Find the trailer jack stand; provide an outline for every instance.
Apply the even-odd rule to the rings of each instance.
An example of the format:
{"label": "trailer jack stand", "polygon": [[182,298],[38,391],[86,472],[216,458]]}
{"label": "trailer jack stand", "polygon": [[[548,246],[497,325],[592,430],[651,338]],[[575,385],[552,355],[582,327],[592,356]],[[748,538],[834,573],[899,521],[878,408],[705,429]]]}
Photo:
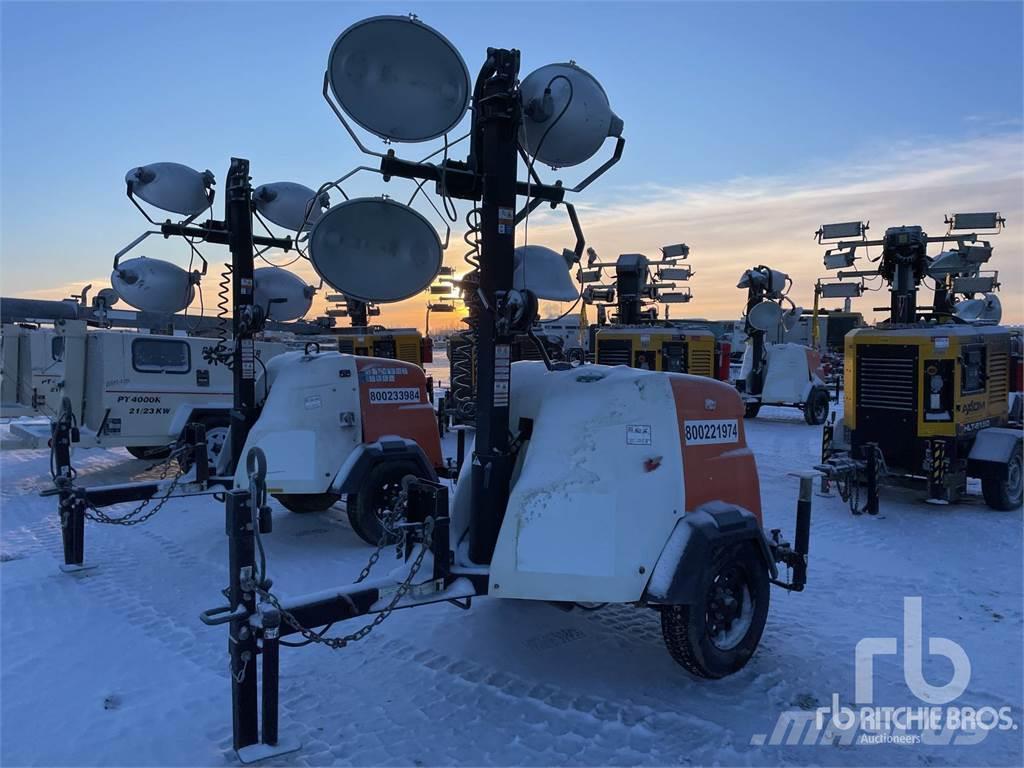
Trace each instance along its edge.
{"label": "trailer jack stand", "polygon": [[786,582],[776,579],[771,579],[771,583],[789,591],[801,592],[806,585],[809,548],[813,489],[813,482],[817,473],[804,473],[799,475],[800,487],[797,508],[796,526],[793,546],[783,540],[779,529],[772,529],[769,547],[774,561],[785,565],[792,570],[792,581]]}

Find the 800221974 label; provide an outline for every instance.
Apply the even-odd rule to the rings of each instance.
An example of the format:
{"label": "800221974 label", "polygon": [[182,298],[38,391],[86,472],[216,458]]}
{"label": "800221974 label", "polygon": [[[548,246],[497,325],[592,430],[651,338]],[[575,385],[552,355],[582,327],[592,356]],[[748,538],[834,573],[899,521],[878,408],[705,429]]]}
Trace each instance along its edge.
{"label": "800221974 label", "polygon": [[693,420],[685,422],[684,431],[686,445],[705,445],[738,443],[739,439],[738,423],[737,419],[726,419],[724,420]]}

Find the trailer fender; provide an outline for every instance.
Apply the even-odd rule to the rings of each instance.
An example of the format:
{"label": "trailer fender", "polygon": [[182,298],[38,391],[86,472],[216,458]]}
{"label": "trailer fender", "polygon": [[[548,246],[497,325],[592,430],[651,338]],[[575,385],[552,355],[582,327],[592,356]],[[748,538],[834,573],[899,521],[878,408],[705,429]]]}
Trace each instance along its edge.
{"label": "trailer fender", "polygon": [[773,579],[778,578],[778,572],[762,530],[754,514],[740,507],[722,502],[712,502],[699,508],[678,521],[653,571],[645,592],[645,598],[652,602],[673,605],[690,605],[699,600],[704,575],[718,549],[745,541],[753,542],[762,556],[766,568]]}
{"label": "trailer fender", "polygon": [[978,433],[969,453],[967,471],[970,477],[1006,480],[1008,464],[1015,452],[1021,450],[1022,440],[1020,430],[994,427],[982,430]]}
{"label": "trailer fender", "polygon": [[437,474],[422,448],[413,440],[397,436],[387,435],[372,443],[364,443],[356,447],[343,464],[331,485],[330,492],[337,494],[350,494],[357,493],[369,472],[379,464],[397,460],[408,460],[418,465],[422,473],[420,477],[437,482]]}

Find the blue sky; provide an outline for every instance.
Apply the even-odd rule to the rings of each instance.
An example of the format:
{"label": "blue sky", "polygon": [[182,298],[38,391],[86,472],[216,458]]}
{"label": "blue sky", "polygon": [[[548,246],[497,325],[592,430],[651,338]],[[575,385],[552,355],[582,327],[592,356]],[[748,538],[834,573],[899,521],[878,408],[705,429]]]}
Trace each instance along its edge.
{"label": "blue sky", "polygon": [[[1024,82],[1022,3],[457,3],[401,4],[387,3],[2,3],[2,274],[4,295],[39,294],[108,274],[111,254],[141,231],[143,223],[124,198],[122,174],[136,164],[172,159],[223,175],[231,154],[250,157],[256,182],[293,179],[313,186],[356,165],[361,159],[320,97],[321,78],[332,41],[351,22],[372,14],[414,12],[454,41],[474,73],[489,45],[521,48],[524,74],[551,61],[573,59],[600,79],[626,126],[627,150],[623,163],[586,193],[586,208],[624,210],[671,200],[698,206],[713,198],[723,205],[744,196],[743,183],[776,201],[790,188],[809,187],[874,167],[878,174],[910,174],[910,181],[952,163],[965,169],[953,184],[995,190],[991,204],[1012,215],[1022,208],[1018,184],[1024,168],[1021,140]],[[850,210],[849,218],[873,215],[878,227],[901,223],[940,224],[945,210],[935,210],[926,221],[895,221],[925,199],[894,196],[883,208]],[[650,249],[664,227],[632,232],[627,218],[596,247],[605,251]],[[704,293],[733,292],[721,300],[739,305],[739,296],[724,277],[745,267],[737,260]],[[679,208],[678,219],[691,221],[683,236],[700,253],[700,228]],[[396,192],[368,178],[358,190]],[[935,204],[957,206],[958,196],[928,197]],[[809,234],[794,222],[794,236],[809,244]],[[1014,245],[1002,258],[1019,262],[1020,250]],[[817,250],[802,257],[821,265]],[[579,177],[570,169],[559,175],[569,181]],[[670,225],[674,208],[660,208]],[[1024,229],[1020,216],[1009,226]]]}

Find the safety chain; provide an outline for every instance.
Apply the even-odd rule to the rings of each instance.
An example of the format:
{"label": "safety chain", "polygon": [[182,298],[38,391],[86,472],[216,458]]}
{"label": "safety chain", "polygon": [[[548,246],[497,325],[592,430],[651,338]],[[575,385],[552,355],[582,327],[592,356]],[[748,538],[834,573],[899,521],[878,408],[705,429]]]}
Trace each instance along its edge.
{"label": "safety chain", "polygon": [[[335,650],[343,648],[350,643],[363,639],[390,616],[400,602],[412,588],[414,580],[422,565],[425,555],[431,549],[434,523],[434,517],[428,517],[423,526],[423,539],[420,551],[414,560],[407,576],[398,586],[396,592],[386,608],[377,614],[372,621],[350,634],[337,637],[327,637],[303,626],[292,613],[283,608],[278,598],[268,591],[257,586],[256,591],[260,596],[280,612],[282,619],[302,636],[308,642],[320,644]],[[369,570],[379,557],[381,547],[371,558],[371,562],[364,570],[364,574],[368,574]],[[357,583],[366,576],[361,575]]]}
{"label": "safety chain", "polygon": [[[392,526],[404,513],[406,495],[403,491],[394,509],[387,512],[381,519],[382,533],[375,550],[370,556],[367,563],[353,583],[360,583],[366,579],[377,562],[388,543],[389,534],[393,532]],[[397,552],[397,557],[401,557],[401,537],[396,544]]]}
{"label": "safety chain", "polygon": [[[155,497],[150,497],[144,500],[134,509],[121,516],[111,516],[107,514],[100,508],[86,501],[85,517],[97,523],[126,526],[134,526],[145,522],[159,512],[164,505],[172,496],[179,482],[185,471],[179,462],[178,468],[165,493],[153,507],[145,511]],[[162,466],[160,476],[161,481],[166,480],[169,473],[171,464],[187,447],[172,451]]]}

